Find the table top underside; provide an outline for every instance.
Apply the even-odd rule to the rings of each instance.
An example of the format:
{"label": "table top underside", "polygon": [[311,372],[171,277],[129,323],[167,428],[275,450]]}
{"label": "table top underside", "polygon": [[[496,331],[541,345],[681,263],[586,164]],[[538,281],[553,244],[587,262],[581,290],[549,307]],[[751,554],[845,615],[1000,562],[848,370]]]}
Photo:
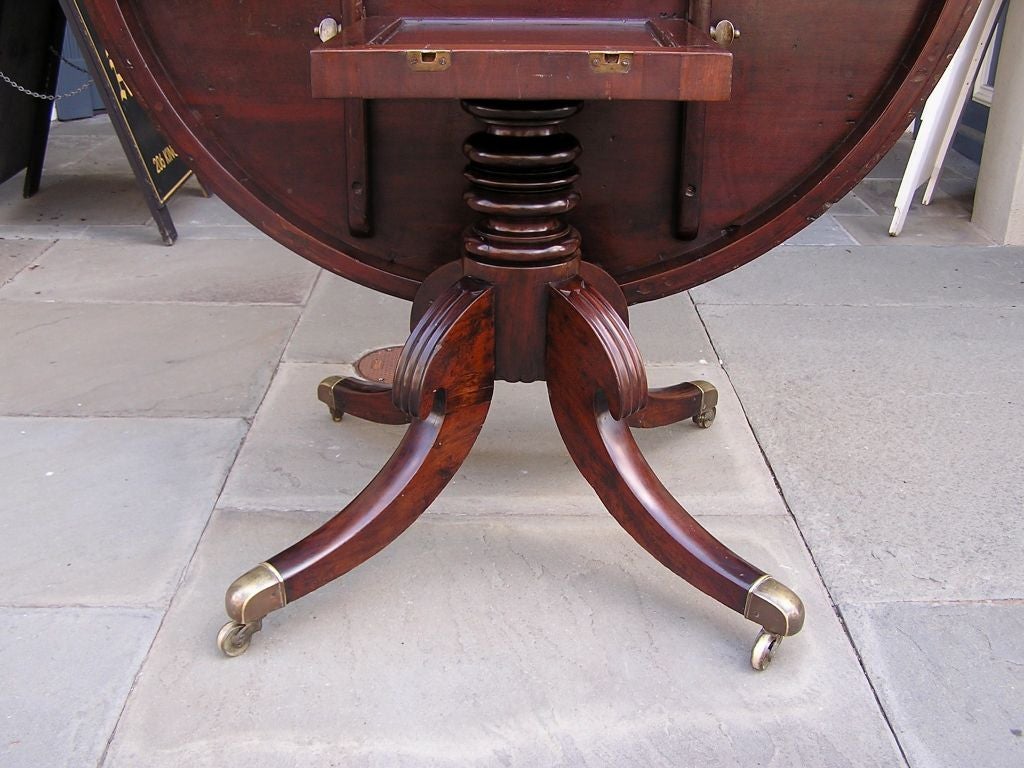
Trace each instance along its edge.
{"label": "table top underside", "polygon": [[[865,2],[836,0],[823,12],[819,3],[779,0],[770,4],[717,0],[712,5],[714,20],[729,18],[743,33],[729,46],[731,79],[724,100],[683,102],[642,98],[586,98],[583,110],[564,126],[582,142],[579,188],[583,198],[571,221],[582,233],[584,257],[610,272],[633,303],[675,293],[734,269],[794,234],[849,190],[899,137],[947,62],[971,18],[973,0]],[[463,202],[463,141],[480,126],[462,110],[457,97],[364,99],[367,132],[357,148],[346,128],[345,113],[357,102],[342,95],[315,97],[310,73],[313,51],[327,47],[311,31],[326,13],[323,2],[250,0],[244,4],[190,0],[82,0],[84,7],[166,134],[207,185],[259,227],[301,255],[376,290],[411,299],[420,282],[438,267],[459,257],[460,233],[474,218]],[[563,2],[504,3],[366,2],[367,17],[502,17],[507,49],[544,47],[545,38],[509,18],[578,17],[631,20],[603,39],[597,21],[583,25],[582,49],[647,51],[649,62],[663,51],[643,48],[644,19],[679,16],[688,4]],[[701,103],[704,114],[699,228],[696,237],[680,238],[676,227],[687,105]],[[351,190],[348,156],[365,150],[370,237],[354,234],[345,215]],[[405,25],[418,48],[426,31],[445,50],[469,44],[446,26]],[[482,24],[473,29],[485,49],[502,41]],[[396,55],[404,48],[400,36],[392,40]]]}

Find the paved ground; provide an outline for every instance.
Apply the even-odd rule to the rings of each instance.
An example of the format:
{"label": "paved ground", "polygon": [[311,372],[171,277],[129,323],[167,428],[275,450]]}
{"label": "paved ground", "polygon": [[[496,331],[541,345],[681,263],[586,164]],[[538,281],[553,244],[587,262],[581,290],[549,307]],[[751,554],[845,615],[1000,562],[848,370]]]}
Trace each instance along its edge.
{"label": "paved ground", "polygon": [[464,470],[424,518],[392,547],[343,579],[271,617],[246,656],[227,661],[215,648],[223,590],[234,577],[315,527],[361,488],[396,446],[403,428],[331,421],[313,395],[319,378],[342,371],[367,348],[403,341],[407,306],[319,271],[257,233],[220,203],[188,187],[171,205],[182,238],[172,250],[161,246],[108,125],[101,119],[59,126],[52,137],[43,191],[30,202],[20,199],[20,178],[0,186],[0,574],[0,764],[7,766],[592,766],[1019,766],[1024,764],[1024,560],[1019,529],[1024,503],[1024,250],[992,247],[967,220],[974,168],[954,160],[932,209],[914,210],[900,239],[885,234],[907,146],[900,145],[857,190],[792,242],[732,275],[685,295],[635,308],[634,327],[656,383],[707,377],[723,391],[718,421],[709,432],[682,425],[638,435],[664,481],[714,533],[797,589],[808,604],[808,625],[760,675],[746,661],[756,628],[669,575],[611,521],[560,446],[541,386],[500,387],[485,431]]}

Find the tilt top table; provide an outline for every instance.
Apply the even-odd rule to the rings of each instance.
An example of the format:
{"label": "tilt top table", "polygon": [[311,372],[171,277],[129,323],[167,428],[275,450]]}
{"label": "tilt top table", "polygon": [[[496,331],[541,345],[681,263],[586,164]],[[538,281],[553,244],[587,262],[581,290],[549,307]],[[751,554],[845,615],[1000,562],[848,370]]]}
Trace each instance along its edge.
{"label": "tilt top table", "polygon": [[767,666],[782,638],[801,631],[805,609],[796,594],[704,531],[663,486],[640,453],[630,431],[691,419],[703,428],[714,422],[718,391],[705,381],[651,390],[628,324],[628,305],[680,292],[739,267],[795,233],[848,191],[899,137],[950,59],[976,8],[974,0],[809,1],[691,0],[364,1],[82,0],[101,35],[166,134],[213,190],[260,228],[302,256],[372,289],[412,300],[412,330],[388,382],[330,376],[317,392],[337,421],[345,414],[410,427],[395,453],[370,484],[327,524],[238,578],[227,590],[228,622],[217,641],[229,657],[244,652],[266,616],[344,574],[387,546],[428,507],[466,458],[487,414],[494,381],[546,381],[556,424],[575,463],[621,526],[672,572],[761,627],[750,661],[757,670]]}

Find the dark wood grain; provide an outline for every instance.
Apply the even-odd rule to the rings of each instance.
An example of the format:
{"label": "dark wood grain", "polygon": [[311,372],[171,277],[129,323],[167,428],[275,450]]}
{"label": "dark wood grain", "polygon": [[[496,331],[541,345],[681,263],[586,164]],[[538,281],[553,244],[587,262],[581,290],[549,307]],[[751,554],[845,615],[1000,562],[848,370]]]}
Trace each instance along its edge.
{"label": "dark wood grain", "polygon": [[319,384],[318,398],[327,405],[335,421],[340,421],[347,414],[377,423],[394,425],[410,423],[410,415],[395,405],[391,384],[368,381],[351,377],[332,377]]}
{"label": "dark wood grain", "polygon": [[[679,180],[676,195],[677,210],[676,230],[680,239],[691,240],[697,237],[700,228],[701,196],[703,192],[703,175],[706,110],[703,102],[692,102],[680,105],[680,115],[681,127]],[[703,31],[711,28],[711,0],[689,0],[689,17],[694,26]]]}
{"label": "dark wood grain", "polygon": [[[674,293],[735,269],[804,227],[852,187],[898,138],[947,63],[976,6],[975,0],[894,0],[888,3],[832,2],[827,9],[805,0],[779,0],[770,4],[714,0],[714,19],[730,18],[744,33],[732,46],[733,74],[730,101],[707,104],[703,148],[686,160],[677,104],[662,102],[590,102],[570,123],[583,148],[580,205],[570,218],[589,246],[583,257],[612,274],[631,304]],[[137,97],[150,108],[168,136],[218,195],[286,246],[333,271],[381,291],[412,299],[420,283],[440,266],[460,258],[460,234],[473,218],[460,203],[463,181],[449,173],[473,124],[454,100],[374,100],[367,138],[366,206],[372,212],[373,236],[355,238],[344,213],[352,181],[348,162],[330,162],[347,153],[344,100],[312,98],[309,52],[320,44],[311,29],[327,13],[341,14],[340,2],[250,0],[244,4],[190,0],[84,0],[112,51],[132,77]],[[367,1],[366,13],[373,16],[444,16],[645,18],[685,15],[689,3],[556,1],[478,2]],[[696,190],[699,232],[682,231],[681,166],[695,172],[703,164]]]}
{"label": "dark wood grain", "polygon": [[345,509],[318,530],[269,560],[282,576],[288,601],[296,600],[357,566],[386,546],[410,526],[451,479],[473,445],[487,413],[493,388],[493,303],[490,288],[467,279],[454,286],[429,309],[405,347],[394,385],[393,399],[412,420],[408,432],[383,469]]}
{"label": "dark wood grain", "polygon": [[681,19],[591,19],[406,17],[368,17],[311,52],[312,94],[319,98],[360,97],[378,99],[436,98],[544,100],[561,99],[720,101],[728,98],[731,86],[731,55],[712,42],[708,35]]}
{"label": "dark wood grain", "polygon": [[[369,201],[371,197],[369,159],[369,143],[370,139],[368,105],[362,98],[350,98],[344,100],[345,149],[347,180],[346,194],[349,232],[356,237],[368,237],[373,234]],[[365,5],[363,0],[342,0],[341,23],[344,29],[360,22],[365,16]]]}
{"label": "dark wood grain", "polygon": [[748,590],[764,573],[738,556],[707,532],[677,502],[652,471],[634,441],[625,420],[642,410],[647,400],[647,386],[640,355],[624,323],[605,299],[578,279],[553,289],[549,307],[548,365],[548,389],[556,424],[573,460],[613,516],[634,539],[665,566],[708,595],[739,613],[745,612]]}
{"label": "dark wood grain", "polygon": [[691,419],[700,413],[703,396],[703,392],[694,384],[687,382],[667,387],[649,390],[646,405],[639,411],[629,417],[629,426],[639,428],[654,428],[668,425]]}

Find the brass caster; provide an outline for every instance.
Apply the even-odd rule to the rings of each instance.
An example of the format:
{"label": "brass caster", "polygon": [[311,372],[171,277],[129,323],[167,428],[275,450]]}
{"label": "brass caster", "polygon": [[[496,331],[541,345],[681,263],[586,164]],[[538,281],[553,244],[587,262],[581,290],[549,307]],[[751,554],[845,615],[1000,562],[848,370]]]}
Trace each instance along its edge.
{"label": "brass caster", "polygon": [[334,393],[334,386],[345,377],[339,376],[326,377],[319,385],[317,391],[318,399],[326,405],[329,409],[333,422],[341,422],[343,417],[343,410],[338,407],[338,403]]}
{"label": "brass caster", "polygon": [[701,391],[701,399],[699,412],[692,419],[693,423],[699,427],[705,429],[709,428],[715,420],[717,411],[716,407],[719,399],[717,388],[709,382],[701,380],[689,382]]}
{"label": "brass caster", "polygon": [[743,616],[761,626],[766,632],[781,636],[789,636],[797,634],[802,628],[805,620],[805,611],[801,600],[793,591],[770,576],[764,575],[751,586],[748,593]]}
{"label": "brass caster", "polygon": [[230,621],[222,627],[217,636],[217,644],[221,651],[228,657],[235,657],[241,655],[249,648],[252,636],[262,628],[262,619],[246,624]]}
{"label": "brass caster", "polygon": [[763,671],[770,665],[783,639],[783,635],[772,633],[762,629],[755,642],[752,650],[751,659],[752,668],[758,671]]}
{"label": "brass caster", "polygon": [[248,649],[252,636],[262,628],[262,620],[267,614],[284,606],[287,602],[283,579],[275,567],[265,561],[234,581],[227,591],[225,599],[226,612],[231,619],[220,631],[217,638],[218,646],[225,655],[232,657],[240,655]]}
{"label": "brass caster", "polygon": [[693,417],[692,420],[694,424],[703,429],[709,428],[713,423],[715,419],[717,411],[716,407],[712,407],[702,411]]}
{"label": "brass caster", "polygon": [[805,618],[804,606],[798,596],[787,587],[766,574],[759,579],[749,588],[744,614],[746,618],[761,625],[762,629],[753,647],[751,658],[751,663],[754,669],[760,671],[766,669],[771,662],[783,638],[796,634],[802,629]]}

